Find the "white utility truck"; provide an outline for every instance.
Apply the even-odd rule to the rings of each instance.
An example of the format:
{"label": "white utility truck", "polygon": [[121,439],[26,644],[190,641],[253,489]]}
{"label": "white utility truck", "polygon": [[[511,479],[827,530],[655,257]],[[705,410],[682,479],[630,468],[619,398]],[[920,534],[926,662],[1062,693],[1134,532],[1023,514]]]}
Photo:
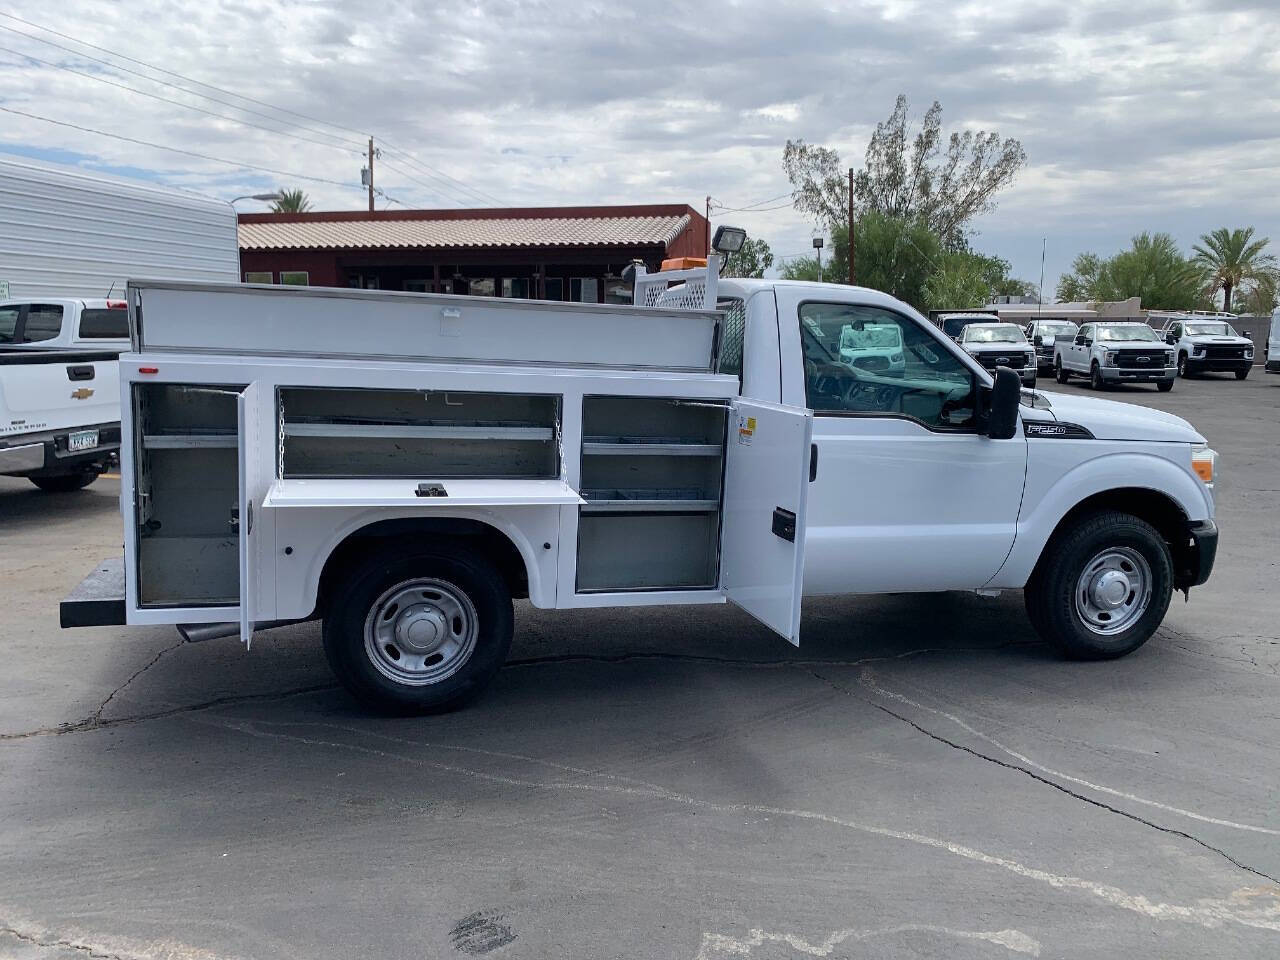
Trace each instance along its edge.
{"label": "white utility truck", "polygon": [[1241,336],[1230,323],[1239,318],[1234,314],[1193,312],[1158,315],[1154,313],[1149,317],[1153,323],[1162,317],[1165,321],[1161,334],[1163,341],[1174,348],[1179,376],[1183,378],[1208,372],[1232,372],[1239,381],[1247,378],[1254,361],[1254,344],[1247,330]]}
{"label": "white utility truck", "polygon": [[1035,349],[1020,327],[1012,323],[995,321],[985,322],[966,323],[957,341],[963,349],[977,360],[985,369],[994,370],[999,367],[1006,367],[1019,374],[1022,384],[1028,388],[1036,386],[1038,366]]}
{"label": "white utility truck", "polygon": [[[1215,456],[1191,425],[1167,413],[1099,400],[1025,392],[1011,370],[987,371],[911,307],[875,290],[821,283],[718,279],[715,256],[708,266],[637,275],[634,307],[369,291],[141,282],[128,287],[135,352],[122,356],[124,557],[104,561],[61,605],[63,626],[173,623],[190,639],[238,633],[247,645],[258,627],[321,617],[328,661],[347,690],[374,708],[405,713],[450,708],[477,694],[501,667],[513,633],[513,596],[547,609],[734,602],[792,643],[799,642],[801,595],[1023,589],[1035,629],[1069,656],[1109,659],[1138,648],[1160,624],[1172,593],[1206,581],[1218,543],[1210,488]],[[841,358],[843,331],[895,326],[906,358],[903,372],[877,371]]]}

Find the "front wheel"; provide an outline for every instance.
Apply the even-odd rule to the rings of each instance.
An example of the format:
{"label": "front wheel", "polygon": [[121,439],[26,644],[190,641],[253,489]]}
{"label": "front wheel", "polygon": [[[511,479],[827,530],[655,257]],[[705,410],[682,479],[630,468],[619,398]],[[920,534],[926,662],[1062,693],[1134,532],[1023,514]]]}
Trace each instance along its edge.
{"label": "front wheel", "polygon": [[1111,659],[1126,655],[1141,646],[1155,632],[1167,611],[1173,587],[1172,559],[1166,542],[1151,525],[1132,515],[1114,511],[1105,511],[1085,516],[1051,540],[1023,593],[1029,618],[1039,634],[1069,658],[1090,660]]}
{"label": "front wheel", "polygon": [[1100,390],[1104,389],[1104,382],[1101,376],[1099,364],[1095,361],[1091,364],[1090,373],[1090,385],[1093,390]]}
{"label": "front wheel", "polygon": [[1067,384],[1069,377],[1069,372],[1063,366],[1060,358],[1055,358],[1054,367],[1054,378],[1058,384]]}
{"label": "front wheel", "polygon": [[1186,353],[1181,353],[1178,358],[1177,367],[1177,375],[1181,378],[1186,378],[1189,376],[1188,359]]}
{"label": "front wheel", "polygon": [[1157,389],[1161,392],[1167,392],[1171,391],[1174,385],[1174,379],[1163,380],[1157,381]]}
{"label": "front wheel", "polygon": [[371,555],[354,567],[329,599],[323,632],[325,654],[336,677],[353,696],[376,711],[398,714],[441,712],[459,707],[480,694],[503,664],[512,638],[514,622],[511,594],[503,576],[487,558],[469,548],[449,546],[407,553],[396,547]]}
{"label": "front wheel", "polygon": [[30,481],[42,491],[53,493],[64,493],[77,491],[93,483],[98,477],[98,473],[95,469],[71,473],[29,477]]}
{"label": "front wheel", "polygon": [[1250,371],[1246,369],[1235,371],[1235,378],[1240,381],[1245,380],[1248,376]]}

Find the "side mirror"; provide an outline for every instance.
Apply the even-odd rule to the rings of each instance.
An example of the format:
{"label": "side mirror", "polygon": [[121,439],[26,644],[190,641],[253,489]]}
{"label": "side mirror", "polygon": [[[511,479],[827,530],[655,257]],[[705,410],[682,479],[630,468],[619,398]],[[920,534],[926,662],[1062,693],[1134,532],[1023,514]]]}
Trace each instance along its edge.
{"label": "side mirror", "polygon": [[1252,338],[1252,335],[1251,331],[1246,330],[1242,332],[1243,337],[1248,338]]}
{"label": "side mirror", "polygon": [[1033,344],[1037,347],[1043,345],[1043,339],[1042,335],[1036,334],[1032,340]]}
{"label": "side mirror", "polygon": [[1176,343],[1176,337],[1171,333],[1166,335],[1165,339],[1166,343],[1171,344]]}
{"label": "side mirror", "polygon": [[1011,368],[998,367],[995,372],[994,384],[991,388],[987,421],[987,436],[991,439],[1009,439],[1015,436],[1021,395],[1021,379]]}

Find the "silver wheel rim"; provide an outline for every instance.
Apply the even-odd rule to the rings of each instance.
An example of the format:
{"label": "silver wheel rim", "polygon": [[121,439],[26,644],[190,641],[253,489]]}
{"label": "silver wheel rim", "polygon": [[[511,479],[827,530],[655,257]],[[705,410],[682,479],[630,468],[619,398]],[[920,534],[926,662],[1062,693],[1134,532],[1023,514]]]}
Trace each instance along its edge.
{"label": "silver wheel rim", "polygon": [[456,674],[471,657],[477,643],[478,617],[468,596],[454,584],[432,578],[418,578],[399,583],[384,591],[373,604],[365,621],[364,644],[366,655],[377,671],[393,682],[409,686],[423,686],[438,683]]}
{"label": "silver wheel rim", "polygon": [[1112,547],[1098,553],[1085,566],[1076,584],[1074,599],[1076,612],[1086,628],[1097,635],[1112,636],[1126,631],[1143,616],[1150,604],[1153,579],[1149,564],[1140,552],[1130,547]]}

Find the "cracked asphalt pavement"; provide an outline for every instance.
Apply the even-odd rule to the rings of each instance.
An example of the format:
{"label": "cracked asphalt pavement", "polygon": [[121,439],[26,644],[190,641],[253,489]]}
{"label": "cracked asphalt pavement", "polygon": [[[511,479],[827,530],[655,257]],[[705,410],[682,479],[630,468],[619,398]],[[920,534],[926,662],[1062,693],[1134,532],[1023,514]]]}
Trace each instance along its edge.
{"label": "cracked asphalt pavement", "polygon": [[182,645],[171,628],[57,629],[57,602],[97,560],[119,550],[118,480],[104,479],[77,495],[42,495],[24,481],[0,479],[0,570],[7,600],[0,636],[0,958],[517,958],[1066,957],[1273,957],[1280,953],[1280,676],[1279,548],[1280,377],[1181,381],[1170,395],[1135,386],[1110,395],[1187,415],[1221,452],[1221,549],[1213,581],[1173,604],[1163,630],[1136,655],[1105,665],[1061,662],[1037,641],[1013,592],[991,600],[958,593],[808,601],[798,651],[730,608],[554,612],[520,606],[511,662],[479,705],[441,718],[393,719],[365,717],[329,679],[315,624],[263,632],[248,655],[234,639]]}

